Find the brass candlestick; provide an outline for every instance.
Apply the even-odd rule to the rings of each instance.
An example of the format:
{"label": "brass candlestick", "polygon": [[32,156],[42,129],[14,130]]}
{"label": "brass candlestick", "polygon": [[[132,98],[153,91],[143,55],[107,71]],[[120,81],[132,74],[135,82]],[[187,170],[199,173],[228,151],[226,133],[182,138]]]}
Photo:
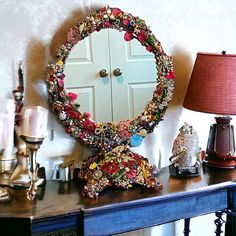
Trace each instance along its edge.
{"label": "brass candlestick", "polygon": [[28,172],[30,180],[30,185],[28,189],[27,190],[27,197],[29,200],[33,200],[35,197],[37,189],[37,187],[45,182],[45,179],[43,178],[39,178],[38,175],[39,165],[36,160],[37,154],[37,152],[41,145],[44,139],[45,138],[39,137],[41,138],[36,137],[32,137],[23,135],[19,136],[23,139],[26,144],[27,149],[28,147],[29,153],[29,165]]}

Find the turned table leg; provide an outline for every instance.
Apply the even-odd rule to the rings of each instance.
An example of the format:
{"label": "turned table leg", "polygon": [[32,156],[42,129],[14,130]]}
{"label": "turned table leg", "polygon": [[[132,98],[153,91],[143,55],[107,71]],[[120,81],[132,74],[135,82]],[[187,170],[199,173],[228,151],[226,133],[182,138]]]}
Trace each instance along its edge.
{"label": "turned table leg", "polygon": [[186,218],[185,220],[184,218],[184,230],[183,233],[184,231],[184,236],[189,236],[190,230],[190,218]]}
{"label": "turned table leg", "polygon": [[217,218],[214,222],[216,226],[216,228],[215,232],[216,236],[220,236],[223,231],[221,229],[222,225],[226,222],[222,219],[222,215],[226,212],[222,211],[217,211],[215,214]]}
{"label": "turned table leg", "polygon": [[225,231],[225,235],[228,236],[235,236],[236,234],[236,188],[231,188],[233,189],[228,190],[228,208],[226,222]]}

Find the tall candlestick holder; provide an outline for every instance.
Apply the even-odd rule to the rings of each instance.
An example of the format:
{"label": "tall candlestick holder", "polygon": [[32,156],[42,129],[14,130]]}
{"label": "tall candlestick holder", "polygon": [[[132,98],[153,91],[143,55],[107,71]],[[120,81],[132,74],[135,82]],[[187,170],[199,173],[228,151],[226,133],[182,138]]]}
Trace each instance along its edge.
{"label": "tall candlestick holder", "polygon": [[26,144],[26,146],[29,151],[29,165],[28,172],[30,180],[30,185],[28,189],[27,190],[27,197],[29,200],[33,200],[35,198],[38,186],[43,184],[44,182],[45,184],[45,178],[39,178],[38,175],[39,165],[36,160],[37,156],[37,152],[41,145],[44,139],[45,138],[39,137],[33,137],[22,135],[21,134],[21,138]]}

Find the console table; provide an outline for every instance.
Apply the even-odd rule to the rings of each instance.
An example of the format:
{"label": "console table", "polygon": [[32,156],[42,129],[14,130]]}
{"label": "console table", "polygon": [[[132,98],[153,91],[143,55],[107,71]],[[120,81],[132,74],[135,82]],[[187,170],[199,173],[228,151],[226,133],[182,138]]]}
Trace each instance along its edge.
{"label": "console table", "polygon": [[[169,171],[166,167],[160,172],[159,177],[164,186],[163,190],[159,192],[155,192],[137,187],[127,191],[119,189],[110,189],[105,191],[99,195],[98,199],[94,199],[84,198],[81,194],[82,183],[72,182],[65,183],[54,181],[47,181],[46,185],[38,189],[37,199],[30,201],[26,199],[25,189],[16,189],[8,188],[12,198],[10,202],[0,203],[0,234],[11,235],[87,235],[110,235],[162,224],[180,219],[185,219],[187,225],[190,218],[214,212],[217,212],[218,220],[215,222],[218,228],[216,235],[220,235],[221,217],[222,211],[229,210],[226,225],[227,236],[231,236],[236,235],[236,182],[236,170],[223,170],[204,167],[200,176],[191,178],[177,178],[169,176]],[[185,230],[185,235],[188,235],[188,226]]]}

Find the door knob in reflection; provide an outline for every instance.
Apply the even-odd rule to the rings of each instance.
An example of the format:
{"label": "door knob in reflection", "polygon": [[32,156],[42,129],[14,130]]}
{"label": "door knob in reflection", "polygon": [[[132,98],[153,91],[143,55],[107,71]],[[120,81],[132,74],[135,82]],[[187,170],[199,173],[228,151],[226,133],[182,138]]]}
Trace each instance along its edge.
{"label": "door knob in reflection", "polygon": [[104,77],[108,76],[108,71],[107,73],[106,69],[103,69],[99,71],[99,73],[100,77],[104,78]]}
{"label": "door knob in reflection", "polygon": [[117,77],[122,75],[122,70],[121,72],[120,68],[116,68],[115,70],[114,68],[114,75]]}

